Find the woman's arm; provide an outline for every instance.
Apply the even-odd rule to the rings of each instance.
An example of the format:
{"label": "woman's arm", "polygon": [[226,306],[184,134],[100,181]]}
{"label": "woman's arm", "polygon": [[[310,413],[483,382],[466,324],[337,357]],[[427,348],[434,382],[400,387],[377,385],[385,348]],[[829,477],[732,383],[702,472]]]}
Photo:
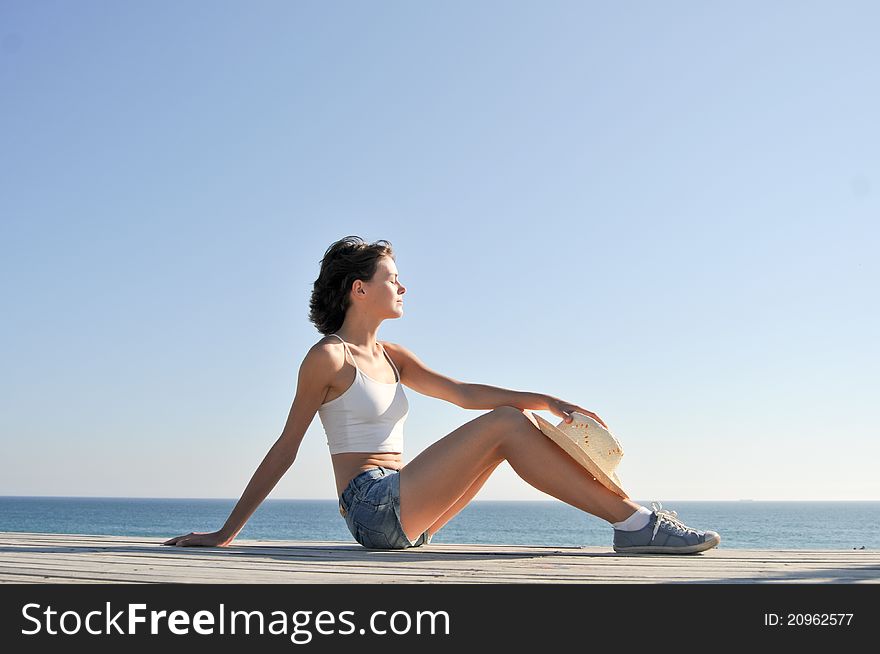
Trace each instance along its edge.
{"label": "woman's arm", "polygon": [[462,408],[478,410],[488,410],[507,405],[526,410],[546,410],[550,408],[549,402],[551,398],[543,394],[510,390],[505,388],[498,387],[481,384],[467,383],[464,387],[465,404]]}
{"label": "woman's arm", "polygon": [[299,443],[292,443],[282,435],[271,448],[255,472],[229,517],[219,532],[223,539],[224,545],[232,541],[239,533],[251,516],[274,488],[293,463],[297,455]]}
{"label": "woman's arm", "polygon": [[450,402],[466,409],[488,410],[506,405],[515,407],[521,410],[548,410],[561,417],[567,422],[572,422],[571,413],[576,411],[592,417],[608,428],[599,416],[578,406],[549,395],[511,390],[487,385],[462,382],[434,371],[425,364],[410,350],[402,345],[382,341],[383,345],[398,363],[402,383],[423,394]]}
{"label": "woman's arm", "polygon": [[334,375],[334,358],[332,353],[325,345],[315,345],[304,358],[300,368],[296,395],[284,429],[258,467],[230,515],[221,529],[215,532],[192,533],[167,540],[163,545],[188,546],[226,546],[236,537],[251,516],[294,462],[302,440],[325,396]]}
{"label": "woman's arm", "polygon": [[295,460],[298,445],[292,448],[282,435],[274,444],[258,467],[223,527],[215,532],[195,532],[166,541],[163,545],[190,546],[226,546],[236,537],[251,516],[268,495]]}
{"label": "woman's arm", "polygon": [[565,419],[566,422],[572,422],[571,413],[579,412],[592,417],[605,427],[609,428],[599,416],[578,406],[549,395],[536,393],[517,391],[487,385],[466,383],[463,389],[464,403],[462,407],[468,409],[493,409],[500,406],[511,406],[524,410],[547,410]]}

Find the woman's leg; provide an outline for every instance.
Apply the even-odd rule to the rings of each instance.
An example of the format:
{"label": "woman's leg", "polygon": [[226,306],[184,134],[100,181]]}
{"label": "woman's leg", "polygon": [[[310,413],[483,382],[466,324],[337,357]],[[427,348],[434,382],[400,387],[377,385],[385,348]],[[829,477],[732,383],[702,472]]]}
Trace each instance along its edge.
{"label": "woman's leg", "polygon": [[455,503],[428,528],[428,533],[432,536],[440,530],[443,526],[463,509],[473,498],[477,494],[491,474],[500,463],[500,459],[484,471]]}
{"label": "woman's leg", "polygon": [[443,518],[443,525],[470,500],[464,501],[468,491],[473,496],[494,468],[503,460],[507,460],[520,477],[534,487],[573,506],[610,522],[625,521],[640,505],[618,496],[597,481],[579,464],[548,438],[516,407],[502,406],[465,424],[430,446],[402,468],[400,473],[401,521],[405,533],[412,541]]}

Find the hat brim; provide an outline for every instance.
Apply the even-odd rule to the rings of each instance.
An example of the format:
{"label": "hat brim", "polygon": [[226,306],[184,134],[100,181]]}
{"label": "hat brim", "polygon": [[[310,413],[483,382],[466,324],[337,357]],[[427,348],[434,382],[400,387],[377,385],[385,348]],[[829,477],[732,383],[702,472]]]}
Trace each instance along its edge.
{"label": "hat brim", "polygon": [[593,477],[607,488],[624,499],[630,498],[617,481],[609,476],[580,448],[564,433],[555,426],[540,416],[527,410],[522,411],[541,431],[545,435],[560,447],[587,470]]}

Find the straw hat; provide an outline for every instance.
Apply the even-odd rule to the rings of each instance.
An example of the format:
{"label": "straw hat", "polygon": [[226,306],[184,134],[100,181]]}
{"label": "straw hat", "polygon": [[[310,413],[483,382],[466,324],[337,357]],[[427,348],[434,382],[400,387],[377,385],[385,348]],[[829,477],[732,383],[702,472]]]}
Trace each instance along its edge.
{"label": "straw hat", "polygon": [[560,422],[556,427],[540,416],[529,411],[522,411],[545,435],[556,443],[587,470],[599,482],[621,497],[628,498],[615,471],[623,455],[623,451],[617,439],[595,419],[580,412],[572,412],[572,423]]}

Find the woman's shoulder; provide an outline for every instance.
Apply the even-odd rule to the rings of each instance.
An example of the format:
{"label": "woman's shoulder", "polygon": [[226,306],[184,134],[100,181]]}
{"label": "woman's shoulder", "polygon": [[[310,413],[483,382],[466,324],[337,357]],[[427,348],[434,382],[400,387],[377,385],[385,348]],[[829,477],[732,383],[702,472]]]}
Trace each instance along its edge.
{"label": "woman's shoulder", "polygon": [[339,337],[329,334],[324,336],[315,343],[312,347],[318,347],[326,344],[330,344],[343,345],[342,341]]}
{"label": "woman's shoulder", "polygon": [[403,377],[403,371],[406,366],[407,362],[414,358],[412,352],[402,345],[398,343],[383,341],[379,341],[383,348],[395,363],[395,364]]}
{"label": "woman's shoulder", "polygon": [[399,343],[392,342],[386,341],[379,341],[383,348],[387,350],[391,354],[406,355],[410,353],[408,349]]}
{"label": "woman's shoulder", "polygon": [[330,363],[337,367],[342,368],[344,358],[343,343],[338,338],[331,335],[326,335],[313,344],[306,354],[306,358],[312,359],[316,359],[326,364]]}

